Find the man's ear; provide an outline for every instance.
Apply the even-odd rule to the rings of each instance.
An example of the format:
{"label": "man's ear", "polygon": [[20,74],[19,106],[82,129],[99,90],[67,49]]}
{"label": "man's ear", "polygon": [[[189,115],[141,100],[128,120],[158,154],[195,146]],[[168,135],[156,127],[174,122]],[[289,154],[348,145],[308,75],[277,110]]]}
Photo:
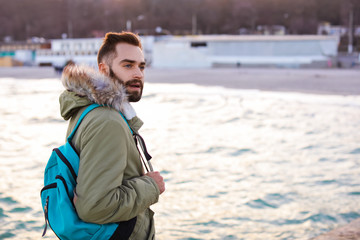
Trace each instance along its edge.
{"label": "man's ear", "polygon": [[101,64],[98,64],[99,71],[105,75],[108,76],[110,75],[110,69],[108,65],[104,63],[99,63]]}

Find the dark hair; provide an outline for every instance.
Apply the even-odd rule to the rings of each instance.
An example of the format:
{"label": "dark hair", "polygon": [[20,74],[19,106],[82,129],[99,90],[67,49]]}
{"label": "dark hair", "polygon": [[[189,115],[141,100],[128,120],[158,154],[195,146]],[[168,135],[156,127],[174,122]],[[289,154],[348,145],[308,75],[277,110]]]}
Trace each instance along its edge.
{"label": "dark hair", "polygon": [[136,34],[129,32],[123,32],[119,33],[113,32],[108,32],[105,36],[105,37],[101,46],[98,52],[97,59],[98,64],[100,64],[105,57],[106,64],[110,64],[112,61],[116,56],[116,45],[119,43],[127,43],[138,47],[142,49],[142,47],[141,42],[139,38]]}

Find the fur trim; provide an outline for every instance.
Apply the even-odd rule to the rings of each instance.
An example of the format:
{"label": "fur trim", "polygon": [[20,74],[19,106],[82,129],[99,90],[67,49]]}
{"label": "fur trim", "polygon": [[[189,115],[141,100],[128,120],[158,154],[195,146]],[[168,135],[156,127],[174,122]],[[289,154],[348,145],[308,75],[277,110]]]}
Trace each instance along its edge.
{"label": "fur trim", "polygon": [[66,90],[73,92],[82,97],[86,97],[91,101],[97,103],[101,105],[107,105],[123,113],[127,119],[130,119],[136,115],[134,110],[128,101],[128,97],[124,86],[120,82],[111,80],[110,78],[90,67],[82,65],[81,66],[75,65],[68,65],[64,70],[62,76],[62,83]]}

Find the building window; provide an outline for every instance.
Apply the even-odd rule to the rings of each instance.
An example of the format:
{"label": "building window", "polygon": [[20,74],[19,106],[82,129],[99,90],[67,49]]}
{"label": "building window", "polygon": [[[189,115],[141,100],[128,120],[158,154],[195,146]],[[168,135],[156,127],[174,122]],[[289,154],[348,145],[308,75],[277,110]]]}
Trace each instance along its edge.
{"label": "building window", "polygon": [[191,47],[195,47],[193,48],[200,47],[207,47],[207,43],[205,42],[191,42]]}

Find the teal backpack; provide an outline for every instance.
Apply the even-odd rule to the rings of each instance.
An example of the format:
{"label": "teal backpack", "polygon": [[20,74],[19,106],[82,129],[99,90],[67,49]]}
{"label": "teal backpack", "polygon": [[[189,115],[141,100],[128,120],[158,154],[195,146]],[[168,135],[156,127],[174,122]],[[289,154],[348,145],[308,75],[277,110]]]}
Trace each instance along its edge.
{"label": "teal backpack", "polygon": [[[58,148],[54,149],[47,163],[44,174],[44,186],[41,191],[41,200],[45,218],[45,227],[42,237],[46,234],[48,224],[59,239],[69,240],[82,239],[89,239],[93,240],[102,239],[109,239],[113,240],[120,239],[128,239],[132,232],[136,222],[136,217],[128,221],[99,225],[101,224],[88,223],[81,220],[78,216],[73,203],[74,192],[79,166],[79,157],[74,147],[72,146],[71,141],[83,118],[91,111],[96,108],[102,106],[97,104],[92,104],[83,112],[75,127],[67,139],[66,143]],[[120,113],[123,118],[127,122],[123,115]],[[131,132],[133,132],[129,126]]]}

